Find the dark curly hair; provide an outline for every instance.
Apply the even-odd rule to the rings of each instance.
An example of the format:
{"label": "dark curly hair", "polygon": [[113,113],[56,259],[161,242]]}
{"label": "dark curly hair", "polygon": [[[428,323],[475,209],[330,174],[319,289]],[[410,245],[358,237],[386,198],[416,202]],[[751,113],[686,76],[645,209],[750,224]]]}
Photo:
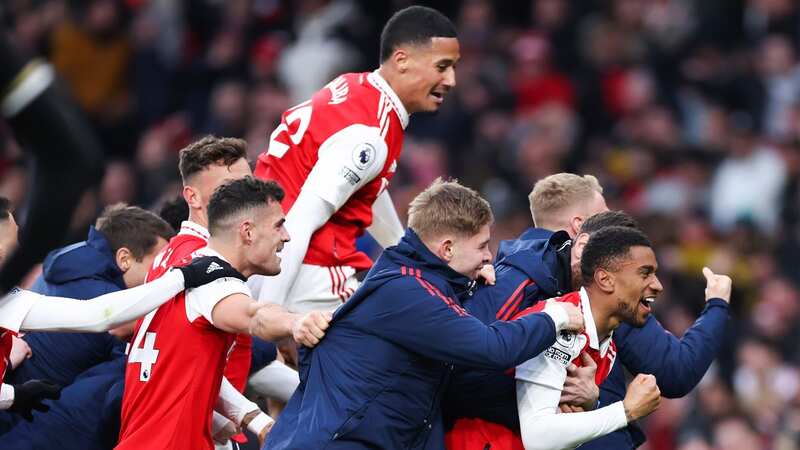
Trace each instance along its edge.
{"label": "dark curly hair", "polygon": [[652,247],[651,243],[645,234],[638,229],[620,226],[610,226],[597,231],[592,234],[583,251],[581,259],[581,274],[584,284],[591,283],[597,269],[605,269],[611,271],[618,271],[618,264],[624,259],[628,257],[631,247],[639,246]]}

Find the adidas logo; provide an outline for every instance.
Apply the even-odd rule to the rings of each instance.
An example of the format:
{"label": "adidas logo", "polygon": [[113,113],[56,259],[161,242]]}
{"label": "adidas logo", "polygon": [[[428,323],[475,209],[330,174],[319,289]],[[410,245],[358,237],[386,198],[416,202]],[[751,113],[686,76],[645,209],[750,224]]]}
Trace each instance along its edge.
{"label": "adidas logo", "polygon": [[212,261],[210,265],[208,267],[206,271],[206,274],[209,274],[214,271],[223,269],[222,265],[221,267],[217,262]]}

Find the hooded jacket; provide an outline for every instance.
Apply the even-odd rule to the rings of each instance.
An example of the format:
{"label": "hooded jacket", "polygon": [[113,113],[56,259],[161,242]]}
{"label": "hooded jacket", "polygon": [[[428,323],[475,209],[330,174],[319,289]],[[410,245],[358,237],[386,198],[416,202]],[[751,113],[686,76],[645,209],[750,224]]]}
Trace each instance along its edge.
{"label": "hooded jacket", "polygon": [[[40,294],[80,299],[87,299],[126,288],[122,276],[106,239],[100,231],[91,226],[87,240],[50,252],[44,261],[42,274],[37,280],[31,290]],[[47,379],[63,386],[70,384],[80,373],[95,365],[124,354],[124,343],[108,333],[62,333],[34,332],[25,334],[23,338],[31,348],[33,356],[24,362],[11,373],[7,380],[13,383],[20,383],[33,379]]]}
{"label": "hooded jacket", "polygon": [[[684,396],[697,385],[715,357],[725,336],[729,305],[723,299],[709,299],[699,317],[680,339],[667,332],[652,314],[641,329],[623,323],[614,332],[614,340],[618,350],[617,359],[609,375],[600,387],[600,396],[597,407],[603,407],[623,399],[626,392],[625,369],[634,374],[643,373],[654,374],[663,396],[673,398]],[[516,240],[502,241],[495,265],[497,278],[496,285],[478,290],[465,304],[466,309],[484,322],[512,316],[514,312],[532,304],[570,291],[570,256],[568,244],[563,243],[567,233],[531,228]],[[457,368],[446,397],[444,413],[448,425],[458,418],[477,418],[500,424],[513,430],[520,429],[516,399],[516,385],[513,369],[504,372]],[[635,422],[626,427],[582,445],[580,449],[607,450],[633,449],[645,442],[645,435]]]}
{"label": "hooded jacket", "polygon": [[385,250],[354,295],[335,312],[326,336],[313,350],[301,350],[300,384],[269,435],[265,447],[271,449],[442,449],[444,444],[440,418],[440,403],[455,365],[500,369],[513,366],[541,352],[555,341],[556,325],[549,315],[539,313],[509,322],[498,322],[487,326],[468,314],[462,307],[462,301],[471,294],[475,282],[453,270],[428,250],[412,230],[408,229],[398,245]]}
{"label": "hooded jacket", "polygon": [[[571,275],[569,263],[570,239],[565,231],[554,233],[532,228],[523,233],[519,239],[502,241],[499,246],[495,267],[497,281],[495,285],[482,287],[470,298],[465,301],[464,306],[468,312],[485,323],[491,323],[497,320],[507,320],[542,299],[557,297],[571,291],[570,283]],[[519,421],[516,406],[516,386],[513,374],[514,365],[497,370],[457,367],[445,397],[444,410],[445,424],[449,427],[458,417],[477,417],[501,424],[514,430],[519,430]],[[545,232],[547,237],[542,239]]]}

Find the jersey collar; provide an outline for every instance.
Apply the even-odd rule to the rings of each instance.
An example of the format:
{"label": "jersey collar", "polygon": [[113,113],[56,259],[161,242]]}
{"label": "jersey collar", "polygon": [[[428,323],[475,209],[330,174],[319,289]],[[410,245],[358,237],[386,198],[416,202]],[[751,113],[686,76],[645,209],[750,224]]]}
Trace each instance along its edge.
{"label": "jersey collar", "polygon": [[585,328],[584,332],[587,336],[589,341],[589,346],[594,349],[599,351],[601,356],[605,355],[612,341],[613,331],[609,333],[609,336],[601,342],[599,342],[596,326],[593,316],[588,295],[585,288],[581,288],[579,292],[581,301],[581,307],[584,318]]}
{"label": "jersey collar", "polygon": [[189,235],[201,238],[206,241],[208,241],[210,236],[209,231],[203,226],[191,221],[187,220],[181,223],[181,228],[178,234],[181,235]]}
{"label": "jersey collar", "polygon": [[367,78],[373,86],[374,86],[388,97],[392,103],[395,110],[401,122],[403,129],[407,127],[409,120],[409,115],[396,93],[385,79],[376,70],[367,75]]}

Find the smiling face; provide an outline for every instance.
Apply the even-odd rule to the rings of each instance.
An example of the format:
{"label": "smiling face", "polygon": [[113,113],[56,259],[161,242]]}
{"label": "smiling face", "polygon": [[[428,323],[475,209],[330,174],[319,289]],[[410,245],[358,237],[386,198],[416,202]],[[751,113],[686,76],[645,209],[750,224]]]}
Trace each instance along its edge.
{"label": "smiling face", "polygon": [[280,264],[281,258],[277,255],[283,248],[285,243],[289,241],[290,237],[284,225],[285,217],[279,202],[275,201],[269,201],[266,206],[257,208],[254,215],[253,220],[247,221],[241,225],[246,228],[244,233],[245,257],[252,273],[270,276],[279,274],[281,270]]}
{"label": "smiling face", "polygon": [[614,283],[614,292],[617,303],[615,315],[623,322],[636,327],[642,327],[652,311],[652,304],[663,288],[656,274],[658,265],[652,248],[643,246],[632,246],[629,252],[629,257],[619,263],[618,271],[612,272]]}
{"label": "smiling face", "polygon": [[480,271],[483,266],[492,262],[492,254],[489,248],[490,234],[490,227],[488,224],[483,226],[477,234],[471,236],[457,237],[450,238],[449,248],[445,247],[445,259],[449,258],[448,265],[457,272],[473,280],[477,279]]}
{"label": "smiling face", "polygon": [[459,43],[456,38],[440,37],[430,38],[429,44],[417,45],[409,44],[397,49],[392,58],[399,72],[395,89],[400,99],[409,113],[420,112],[434,112],[438,110],[447,94],[456,84],[455,66],[460,57]]}

